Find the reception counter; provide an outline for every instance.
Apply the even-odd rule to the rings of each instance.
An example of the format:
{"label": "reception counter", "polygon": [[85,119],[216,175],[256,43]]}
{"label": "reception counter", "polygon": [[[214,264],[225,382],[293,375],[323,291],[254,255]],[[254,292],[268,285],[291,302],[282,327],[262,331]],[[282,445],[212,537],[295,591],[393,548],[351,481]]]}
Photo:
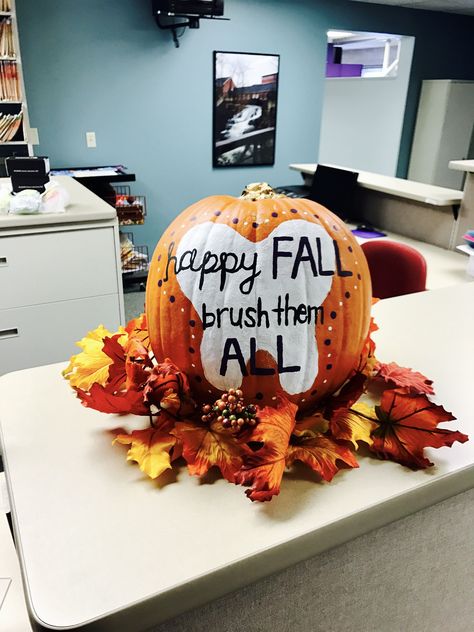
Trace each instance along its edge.
{"label": "reception counter", "polygon": [[[0,378],[0,422],[2,445],[17,546],[30,613],[37,629],[61,629],[170,632],[327,631],[333,632],[469,631],[474,617],[471,589],[474,559],[473,532],[474,441],[426,452],[436,466],[418,473],[391,462],[382,462],[360,454],[360,469],[339,473],[331,484],[318,483],[302,470],[285,476],[280,496],[263,505],[249,503],[241,488],[211,477],[202,482],[182,470],[158,484],[145,479],[138,467],[125,463],[121,446],[111,447],[112,431],[119,426],[131,430],[143,424],[138,418],[107,416],[81,406],[60,374],[63,365],[51,365],[10,374]],[[448,426],[473,435],[472,391],[474,364],[464,349],[474,348],[471,306],[474,299],[474,284],[463,285],[385,300],[375,306],[377,354],[381,361],[395,361],[423,372],[435,381],[436,400],[458,418]]]}
{"label": "reception counter", "polygon": [[[367,221],[375,226],[419,240],[446,248],[454,249],[458,235],[458,222],[464,222],[465,211],[460,207],[464,192],[369,172],[359,171],[356,205],[362,221]],[[301,173],[306,182],[310,182],[316,168],[317,164],[291,164],[290,168]],[[470,222],[474,217],[474,210],[471,215]],[[461,217],[457,219],[461,208]]]}

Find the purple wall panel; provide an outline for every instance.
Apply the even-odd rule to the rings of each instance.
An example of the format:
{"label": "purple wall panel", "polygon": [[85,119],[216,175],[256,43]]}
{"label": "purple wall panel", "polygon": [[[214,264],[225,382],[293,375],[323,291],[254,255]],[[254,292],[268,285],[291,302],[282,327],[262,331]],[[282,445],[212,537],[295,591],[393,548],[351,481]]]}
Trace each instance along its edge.
{"label": "purple wall panel", "polygon": [[327,63],[326,68],[326,77],[360,77],[362,73],[363,64],[339,64]]}

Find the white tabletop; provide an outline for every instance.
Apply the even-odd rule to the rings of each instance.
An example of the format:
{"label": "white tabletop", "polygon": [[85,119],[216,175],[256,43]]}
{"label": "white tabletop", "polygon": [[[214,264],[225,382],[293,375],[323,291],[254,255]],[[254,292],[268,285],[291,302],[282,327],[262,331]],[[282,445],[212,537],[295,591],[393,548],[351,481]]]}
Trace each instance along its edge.
{"label": "white tabletop", "polygon": [[[68,191],[70,201],[64,213],[23,214],[0,214],[0,231],[11,229],[23,228],[75,223],[108,220],[116,218],[116,210],[73,178],[66,176],[58,176],[50,178]],[[9,178],[0,178],[0,183],[9,182]]]}
{"label": "white tabletop", "polygon": [[[456,190],[417,182],[370,172],[355,170],[359,172],[358,183],[362,188],[370,189],[395,196],[420,202],[434,206],[451,206],[460,204],[463,196],[463,192]],[[296,164],[289,164],[291,169],[310,175],[314,173],[317,165],[314,163],[308,163]],[[349,169],[336,165],[329,165],[342,169]]]}
{"label": "white tabletop", "polygon": [[[359,469],[339,473],[331,484],[319,484],[301,472],[285,476],[280,496],[268,504],[251,504],[241,488],[220,480],[203,483],[181,471],[161,485],[146,479],[135,465],[126,463],[124,448],[111,446],[112,428],[138,428],[144,423],[139,418],[107,416],[81,406],[60,374],[61,364],[8,374],[0,379],[0,417],[4,455],[18,546],[29,602],[35,617],[44,624],[64,628],[91,622],[114,612],[132,612],[135,625],[140,621],[153,624],[370,530],[474,486],[474,441],[427,452],[437,467],[415,473],[397,464],[361,457]],[[379,359],[415,368],[433,379],[438,401],[458,418],[446,427],[473,434],[472,397],[474,364],[466,349],[474,349],[474,330],[472,326],[473,284],[468,284],[381,301],[373,309],[381,329],[376,335]],[[101,621],[99,630],[116,629]],[[126,630],[136,629],[130,622]]]}
{"label": "white tabletop", "polygon": [[474,160],[455,160],[449,162],[449,168],[455,170],[471,172],[474,172]]}

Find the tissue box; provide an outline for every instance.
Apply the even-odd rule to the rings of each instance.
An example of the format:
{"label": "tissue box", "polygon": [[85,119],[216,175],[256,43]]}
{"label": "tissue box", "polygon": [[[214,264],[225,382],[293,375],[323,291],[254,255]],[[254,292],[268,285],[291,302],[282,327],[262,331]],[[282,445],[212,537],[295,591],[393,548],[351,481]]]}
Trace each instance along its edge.
{"label": "tissue box", "polygon": [[45,190],[45,184],[50,181],[48,175],[40,175],[32,176],[27,175],[27,176],[11,176],[12,188],[13,192],[16,193],[27,189],[31,189],[43,193]]}
{"label": "tissue box", "polygon": [[13,177],[20,177],[24,178],[29,177],[48,177],[50,170],[49,158],[45,157],[40,157],[28,156],[26,157],[7,157],[5,160],[8,176]]}

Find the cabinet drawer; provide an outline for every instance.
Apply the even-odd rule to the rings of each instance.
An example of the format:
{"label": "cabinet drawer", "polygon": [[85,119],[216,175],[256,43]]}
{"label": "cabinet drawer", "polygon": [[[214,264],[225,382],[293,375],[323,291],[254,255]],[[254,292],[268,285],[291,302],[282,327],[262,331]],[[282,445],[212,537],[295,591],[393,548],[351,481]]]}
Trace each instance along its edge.
{"label": "cabinet drawer", "polygon": [[102,323],[113,332],[119,325],[119,295],[104,296],[64,302],[52,303],[6,310],[0,310],[0,375],[16,370],[67,360],[72,355],[81,351],[74,343]]}
{"label": "cabinet drawer", "polygon": [[4,309],[36,304],[116,293],[118,288],[114,235],[113,227],[78,230],[0,237],[0,308]]}

